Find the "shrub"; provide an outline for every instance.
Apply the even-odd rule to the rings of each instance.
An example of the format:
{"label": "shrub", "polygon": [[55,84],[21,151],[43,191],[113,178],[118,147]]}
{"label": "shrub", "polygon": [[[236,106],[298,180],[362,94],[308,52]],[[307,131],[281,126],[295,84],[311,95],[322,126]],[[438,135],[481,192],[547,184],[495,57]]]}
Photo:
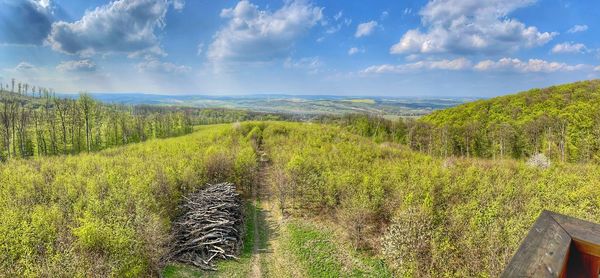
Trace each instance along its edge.
{"label": "shrub", "polygon": [[527,164],[530,166],[539,168],[544,169],[549,168],[551,164],[550,160],[543,154],[539,153],[534,155],[528,159]]}
{"label": "shrub", "polygon": [[405,211],[401,211],[394,219],[383,239],[383,245],[382,252],[389,266],[403,277],[422,277],[431,276],[429,271],[432,263],[432,239],[433,227],[431,219],[429,215],[419,208],[412,207]]}

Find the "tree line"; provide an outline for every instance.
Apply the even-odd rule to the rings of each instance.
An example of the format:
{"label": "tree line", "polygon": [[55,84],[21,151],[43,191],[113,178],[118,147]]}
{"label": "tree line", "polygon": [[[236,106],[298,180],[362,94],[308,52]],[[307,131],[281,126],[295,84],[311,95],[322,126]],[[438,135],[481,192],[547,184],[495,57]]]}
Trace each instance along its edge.
{"label": "tree line", "polygon": [[109,147],[144,141],[153,138],[162,138],[190,133],[193,128],[192,113],[190,109],[171,107],[139,106],[129,106],[113,104],[105,104],[95,100],[88,93],[80,93],[78,98],[58,97],[53,90],[22,83],[12,79],[9,83],[0,85],[0,160],[4,161],[14,158],[63,154],[71,154],[94,151]]}

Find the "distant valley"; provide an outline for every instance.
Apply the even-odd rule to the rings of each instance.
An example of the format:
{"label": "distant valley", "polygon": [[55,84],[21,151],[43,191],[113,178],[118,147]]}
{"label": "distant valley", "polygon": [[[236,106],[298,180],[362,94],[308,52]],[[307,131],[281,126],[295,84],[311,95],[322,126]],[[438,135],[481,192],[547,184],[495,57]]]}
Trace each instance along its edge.
{"label": "distant valley", "polygon": [[473,98],[427,98],[405,97],[352,97],[321,95],[307,95],[303,96],[271,94],[267,95],[223,96],[193,95],[160,95],[137,93],[91,93],[93,97],[103,102],[135,105],[140,104],[163,105],[190,106],[202,108],[220,108],[241,109],[259,112],[278,113],[307,114],[311,115],[361,113],[374,114],[388,118],[419,116],[428,114],[432,111],[456,106],[476,99]]}

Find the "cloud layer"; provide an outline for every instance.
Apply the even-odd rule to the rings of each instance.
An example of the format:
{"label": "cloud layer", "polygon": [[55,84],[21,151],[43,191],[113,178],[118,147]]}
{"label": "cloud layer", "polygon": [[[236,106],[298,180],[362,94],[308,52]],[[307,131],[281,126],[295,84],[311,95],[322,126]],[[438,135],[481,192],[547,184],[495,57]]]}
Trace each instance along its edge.
{"label": "cloud layer", "polygon": [[92,72],[96,71],[97,67],[95,63],[92,60],[88,59],[82,59],[84,60],[65,61],[61,62],[56,68],[61,71],[70,72]]}
{"label": "cloud layer", "polygon": [[575,25],[566,32],[570,33],[574,33],[583,32],[588,30],[588,26],[586,25]]}
{"label": "cloud layer", "polygon": [[532,4],[536,0],[431,0],[420,12],[424,32],[419,29],[413,29],[406,32],[397,44],[393,45],[389,51],[393,54],[421,54],[442,53],[475,54],[480,53],[489,54],[500,53],[526,47],[533,47],[545,44],[558,34],[549,32],[540,32],[535,26],[528,26],[515,19],[508,18],[509,14],[515,10]]}
{"label": "cloud layer", "polygon": [[97,53],[131,53],[145,51],[157,53],[161,52],[158,38],[154,31],[163,27],[168,5],[167,0],[119,0],[87,12],[80,20],[72,23],[61,21],[54,23],[47,41],[50,46],[55,50],[70,54],[89,55]]}
{"label": "cloud layer", "polygon": [[370,74],[371,73],[379,74],[384,73],[402,73],[421,70],[463,70],[468,69],[473,65],[470,61],[464,58],[460,58],[452,60],[446,60],[448,59],[433,61],[421,61],[417,62],[398,65],[392,65],[388,64],[373,66],[367,68],[362,71],[362,73]]}
{"label": "cloud layer", "polygon": [[280,58],[285,58],[296,41],[304,35],[323,18],[323,8],[314,6],[306,1],[288,1],[279,9],[273,12],[266,10],[261,10],[249,1],[244,0],[237,3],[235,8],[221,10],[221,17],[228,19],[227,24],[217,32],[212,43],[208,46],[207,57],[214,62],[232,61],[237,62],[262,62]]}
{"label": "cloud layer", "polygon": [[493,71],[517,72],[522,73],[539,73],[566,72],[582,70],[589,70],[594,67],[584,64],[570,65],[565,63],[551,62],[539,59],[530,59],[526,62],[516,58],[503,58],[496,61],[490,60],[484,60],[474,64],[469,60],[465,58],[458,58],[451,60],[446,59],[440,60],[428,60],[396,65],[392,65],[388,64],[371,66],[361,71],[362,73],[367,74],[398,73],[416,72],[426,70],[438,70],[457,71],[472,70],[482,72]]}
{"label": "cloud layer", "polygon": [[136,66],[139,72],[145,72],[159,73],[178,74],[182,74],[190,72],[191,68],[189,66],[181,65],[177,65],[173,63],[169,62],[162,62],[156,59],[152,59],[140,63]]}
{"label": "cloud layer", "polygon": [[565,63],[551,62],[539,59],[530,59],[527,61],[521,61],[520,59],[512,58],[503,58],[497,61],[488,60],[482,61],[475,65],[474,69],[480,71],[506,71],[529,72],[543,72],[547,73],[552,72],[564,72],[582,70],[590,68],[590,66],[582,64],[573,65],[569,65]]}
{"label": "cloud layer", "polygon": [[587,47],[583,44],[579,43],[567,42],[555,45],[552,49],[552,53],[558,54],[559,53],[584,53],[588,51]]}

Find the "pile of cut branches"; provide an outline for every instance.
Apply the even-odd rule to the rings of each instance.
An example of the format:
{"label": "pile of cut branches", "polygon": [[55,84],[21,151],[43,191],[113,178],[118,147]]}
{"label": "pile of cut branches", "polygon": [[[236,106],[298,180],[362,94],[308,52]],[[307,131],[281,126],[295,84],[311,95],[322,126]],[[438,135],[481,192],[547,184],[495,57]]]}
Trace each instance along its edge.
{"label": "pile of cut branches", "polygon": [[205,270],[216,270],[214,263],[216,259],[237,259],[236,255],[240,250],[242,242],[241,238],[243,234],[243,212],[242,201],[233,184],[229,183],[207,184],[207,186],[185,198],[182,208],[184,214],[175,222],[173,227],[175,242],[168,259],[194,265]]}

